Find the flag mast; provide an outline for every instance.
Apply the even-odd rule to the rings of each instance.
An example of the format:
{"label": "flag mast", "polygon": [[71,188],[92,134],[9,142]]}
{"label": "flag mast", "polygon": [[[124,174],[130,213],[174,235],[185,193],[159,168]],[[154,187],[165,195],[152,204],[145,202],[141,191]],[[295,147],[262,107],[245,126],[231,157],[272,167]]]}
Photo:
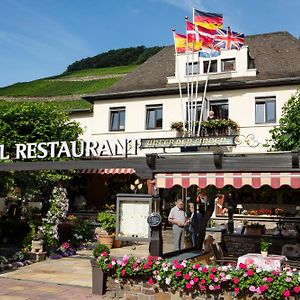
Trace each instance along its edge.
{"label": "flag mast", "polygon": [[175,55],[177,71],[178,80],[179,92],[181,103],[182,123],[183,121],[183,131],[185,131],[185,123],[184,108],[184,104],[182,94],[182,89],[180,75],[179,68],[178,55],[176,47],[175,30],[174,28],[173,30],[173,34],[175,49]]}

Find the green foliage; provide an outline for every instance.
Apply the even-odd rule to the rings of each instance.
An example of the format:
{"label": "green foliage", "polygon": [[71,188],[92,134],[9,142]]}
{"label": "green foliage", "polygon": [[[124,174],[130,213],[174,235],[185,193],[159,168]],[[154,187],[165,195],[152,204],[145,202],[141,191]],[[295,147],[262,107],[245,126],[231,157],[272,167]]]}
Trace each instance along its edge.
{"label": "green foliage", "polygon": [[97,55],[93,57],[89,57],[75,62],[68,66],[67,72],[78,70],[88,69],[93,68],[99,68],[119,66],[123,66],[137,64],[141,64],[156,53],[162,49],[162,47],[155,47],[147,48],[144,46],[139,46],[137,47],[123,48],[115,50],[111,50],[107,52]]}
{"label": "green foliage", "polygon": [[262,239],[260,245],[261,252],[262,251],[268,251],[268,250],[272,243],[268,240],[266,239]]}
{"label": "green foliage", "polygon": [[19,83],[6,87],[0,88],[0,96],[15,96],[46,97],[53,96],[74,95],[85,94],[95,92],[105,88],[109,87],[119,80],[119,78],[107,78],[99,80],[79,81],[65,81],[47,80],[43,79],[29,82]]}
{"label": "green foliage", "polygon": [[114,209],[114,205],[106,205],[105,208],[105,210],[99,213],[97,217],[97,220],[100,224],[101,228],[105,230],[108,234],[112,234],[115,230],[116,226],[116,212],[112,209]]}
{"label": "green foliage", "polygon": [[33,239],[34,241],[36,234],[36,229],[34,224],[33,223],[29,223],[29,231],[23,240],[22,244],[23,248],[24,251],[29,252],[31,248],[31,244]]}
{"label": "green foliage", "polygon": [[103,244],[97,243],[94,249],[93,250],[93,255],[95,258],[99,257],[102,252],[107,252],[109,255],[110,251],[110,250],[107,245]]}
{"label": "green foliage", "polygon": [[127,66],[121,66],[105,68],[99,68],[87,69],[69,72],[66,72],[62,74],[52,78],[68,79],[73,78],[88,77],[97,76],[114,75],[130,73],[131,72],[137,68],[137,65],[131,65]]}
{"label": "green foliage", "polygon": [[279,121],[279,125],[270,130],[271,135],[272,139],[268,141],[266,146],[270,146],[270,150],[281,151],[290,151],[295,149],[300,148],[300,89],[298,89],[295,95],[292,96],[284,105],[282,109],[282,115]]}
{"label": "green foliage", "polygon": [[68,141],[77,140],[82,131],[78,122],[70,121],[68,115],[63,111],[43,103],[33,102],[25,102],[21,104],[16,104],[12,103],[4,110],[0,110],[0,144],[5,144],[6,152],[12,156],[15,152],[15,144],[22,143],[36,143],[48,141]]}

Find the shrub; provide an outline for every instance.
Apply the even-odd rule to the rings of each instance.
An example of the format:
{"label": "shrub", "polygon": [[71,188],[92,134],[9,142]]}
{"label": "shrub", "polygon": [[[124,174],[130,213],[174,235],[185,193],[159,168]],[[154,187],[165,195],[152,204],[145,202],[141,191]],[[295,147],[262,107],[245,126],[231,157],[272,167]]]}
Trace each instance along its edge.
{"label": "shrub", "polygon": [[98,243],[98,245],[97,243],[93,251],[93,255],[95,258],[99,257],[102,252],[107,252],[109,255],[110,251],[110,250],[107,245],[102,244]]}

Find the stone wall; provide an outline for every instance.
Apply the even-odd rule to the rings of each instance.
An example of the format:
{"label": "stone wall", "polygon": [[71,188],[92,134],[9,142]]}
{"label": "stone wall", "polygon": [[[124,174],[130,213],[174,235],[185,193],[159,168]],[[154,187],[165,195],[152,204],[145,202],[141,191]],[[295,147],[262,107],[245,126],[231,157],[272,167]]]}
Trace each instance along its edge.
{"label": "stone wall", "polygon": [[[180,293],[179,292],[166,289],[163,290],[156,285],[150,285],[146,282],[138,281],[129,281],[121,287],[121,285],[111,278],[109,278],[107,284],[108,289],[106,294],[102,297],[105,299],[116,299],[139,300],[192,300],[190,299],[199,300],[261,300],[265,299],[260,295],[235,297],[228,293],[221,295],[209,295],[205,294],[195,297],[190,294]],[[300,299],[293,297],[289,297],[289,300],[295,300]]]}

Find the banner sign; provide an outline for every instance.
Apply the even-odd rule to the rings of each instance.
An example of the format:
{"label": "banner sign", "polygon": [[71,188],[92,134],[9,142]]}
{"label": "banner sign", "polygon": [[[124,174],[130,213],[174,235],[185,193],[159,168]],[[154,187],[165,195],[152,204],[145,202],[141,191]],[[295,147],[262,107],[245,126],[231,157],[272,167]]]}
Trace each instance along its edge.
{"label": "banner sign", "polygon": [[222,146],[236,146],[236,143],[234,141],[236,137],[235,135],[231,136],[219,136],[197,137],[189,137],[167,138],[145,139],[141,140],[141,149],[156,148],[173,148],[177,147],[181,148],[186,147],[199,147]]}

